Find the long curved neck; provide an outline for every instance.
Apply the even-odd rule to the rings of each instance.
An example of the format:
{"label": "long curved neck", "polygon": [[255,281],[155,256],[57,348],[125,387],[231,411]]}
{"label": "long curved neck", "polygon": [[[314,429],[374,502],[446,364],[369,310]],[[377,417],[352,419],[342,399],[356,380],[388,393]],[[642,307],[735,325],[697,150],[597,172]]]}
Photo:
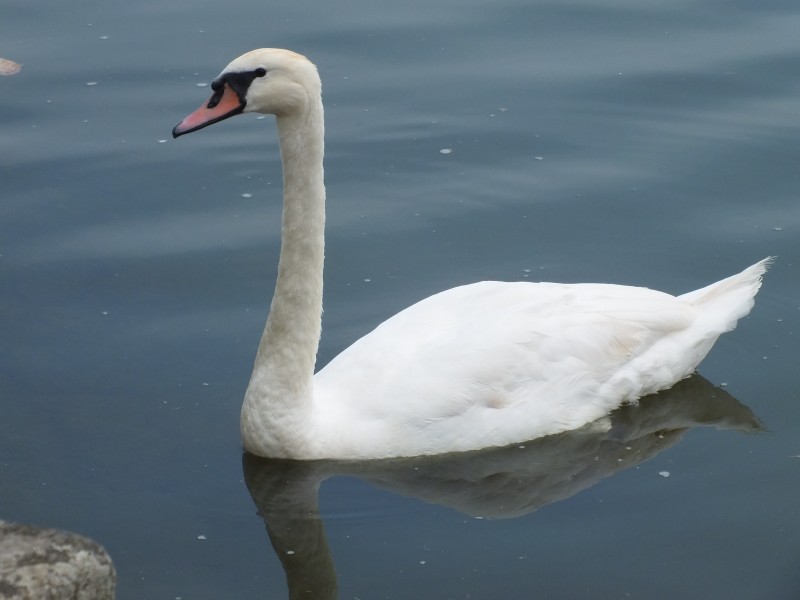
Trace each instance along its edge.
{"label": "long curved neck", "polygon": [[321,330],[325,210],[325,193],[323,171],[324,139],[324,123],[321,97],[310,98],[307,109],[294,114],[278,116],[277,121],[283,167],[284,195],[281,247],[278,276],[267,323],[260,343],[242,411],[242,432],[245,449],[263,456],[288,456],[295,453],[289,449],[303,442],[297,437],[308,418],[313,402],[313,374]]}

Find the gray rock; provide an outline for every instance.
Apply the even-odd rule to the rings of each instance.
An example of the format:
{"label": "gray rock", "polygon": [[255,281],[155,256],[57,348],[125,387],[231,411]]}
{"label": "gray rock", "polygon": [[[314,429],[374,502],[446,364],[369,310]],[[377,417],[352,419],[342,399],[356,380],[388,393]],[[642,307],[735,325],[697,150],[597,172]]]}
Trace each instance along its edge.
{"label": "gray rock", "polygon": [[0,598],[7,600],[113,600],[116,586],[116,573],[111,558],[99,544],[85,537],[67,532],[0,521]]}

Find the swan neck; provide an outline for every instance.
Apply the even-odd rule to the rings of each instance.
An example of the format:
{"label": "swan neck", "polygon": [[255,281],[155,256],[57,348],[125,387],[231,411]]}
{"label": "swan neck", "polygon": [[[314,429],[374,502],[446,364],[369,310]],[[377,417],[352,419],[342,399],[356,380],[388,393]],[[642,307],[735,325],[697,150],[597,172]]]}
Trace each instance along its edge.
{"label": "swan neck", "polygon": [[262,456],[291,456],[297,452],[286,450],[297,446],[302,439],[300,432],[307,425],[313,402],[313,376],[321,330],[325,211],[325,192],[323,175],[324,125],[321,98],[315,98],[306,110],[277,118],[283,173],[284,196],[280,255],[277,280],[268,319],[260,344],[242,412],[242,433],[245,446],[249,451]]}

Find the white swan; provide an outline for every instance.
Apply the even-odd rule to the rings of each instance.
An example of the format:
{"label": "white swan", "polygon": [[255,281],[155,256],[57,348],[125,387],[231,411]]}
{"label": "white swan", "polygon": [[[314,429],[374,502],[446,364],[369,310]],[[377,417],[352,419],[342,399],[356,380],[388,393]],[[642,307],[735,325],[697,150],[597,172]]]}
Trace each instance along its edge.
{"label": "white swan", "polygon": [[324,127],[320,80],[315,66],[302,55],[279,49],[258,49],[233,60],[212,83],[213,97],[173,129],[175,138],[242,112],[258,112],[276,115],[284,175],[284,202],[279,273],[269,314],[241,412],[241,433],[245,449],[258,456],[299,459],[364,459],[435,454],[505,445],[576,428],[603,416],[621,404],[668,387],[691,374],[719,336],[749,312],[770,258],[763,260],[740,273],[702,289],[678,297],[643,288],[601,284],[579,284],[483,282],[454,288],[420,301],[391,318],[345,350],[315,375],[314,368],[321,331],[325,205],[323,174]]}

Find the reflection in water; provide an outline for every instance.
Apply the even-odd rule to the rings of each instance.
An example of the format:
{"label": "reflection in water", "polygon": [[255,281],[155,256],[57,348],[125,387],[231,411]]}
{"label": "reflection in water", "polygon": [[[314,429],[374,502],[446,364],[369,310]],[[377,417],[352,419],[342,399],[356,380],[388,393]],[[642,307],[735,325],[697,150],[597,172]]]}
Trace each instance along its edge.
{"label": "reflection in water", "polygon": [[318,491],[322,480],[335,475],[356,476],[391,491],[449,507],[470,515],[497,518],[516,517],[571,496],[612,474],[643,462],[678,442],[686,431],[699,425],[753,432],[763,429],[757,417],[729,394],[696,374],[670,389],[642,399],[638,405],[622,407],[604,418],[577,430],[507,447],[432,457],[351,462],[322,461],[310,462],[260,459],[248,454],[242,456],[246,484],[266,524],[272,544],[286,572],[290,598],[333,599],[337,597],[336,575],[318,508]]}

